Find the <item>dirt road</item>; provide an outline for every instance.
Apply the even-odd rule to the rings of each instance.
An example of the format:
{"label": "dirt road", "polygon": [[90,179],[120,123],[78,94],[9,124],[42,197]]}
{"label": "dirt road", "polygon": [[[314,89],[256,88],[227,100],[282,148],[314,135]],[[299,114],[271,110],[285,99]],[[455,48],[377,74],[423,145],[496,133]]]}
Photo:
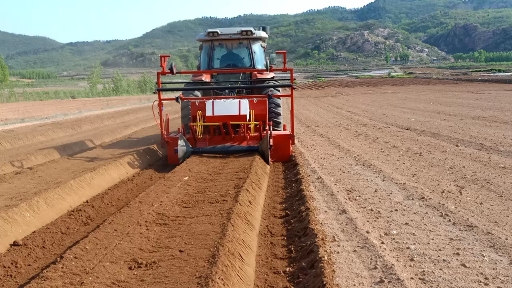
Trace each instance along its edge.
{"label": "dirt road", "polygon": [[481,286],[508,287],[512,285],[512,198],[510,192],[512,185],[512,128],[512,89],[506,85],[494,84],[452,84],[448,82],[434,86],[430,80],[427,85],[402,86],[363,87],[341,82],[339,86],[353,86],[353,88],[303,91],[297,99],[298,146],[304,152],[303,165],[307,167],[315,189],[314,196],[319,218],[328,235],[329,247],[335,266],[337,283],[344,287],[369,287],[375,285],[386,287],[477,287]]}

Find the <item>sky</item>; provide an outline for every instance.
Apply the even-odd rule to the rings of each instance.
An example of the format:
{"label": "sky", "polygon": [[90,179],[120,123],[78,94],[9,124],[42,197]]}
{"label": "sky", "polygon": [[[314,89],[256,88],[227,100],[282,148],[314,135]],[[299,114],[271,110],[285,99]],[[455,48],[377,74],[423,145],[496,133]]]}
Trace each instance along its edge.
{"label": "sky", "polygon": [[294,14],[303,12],[310,9],[319,9],[331,6],[340,6],[348,8],[356,8],[364,6],[374,0],[317,0],[313,1],[299,0],[260,0],[251,2],[236,0],[191,0],[187,1],[165,0],[64,0],[27,0],[23,1],[3,1],[1,10],[0,25],[0,31],[33,36],[45,36],[63,43],[82,41],[126,39],[138,37],[153,29],[174,21],[192,19],[205,16],[221,17],[232,17],[245,14]]}

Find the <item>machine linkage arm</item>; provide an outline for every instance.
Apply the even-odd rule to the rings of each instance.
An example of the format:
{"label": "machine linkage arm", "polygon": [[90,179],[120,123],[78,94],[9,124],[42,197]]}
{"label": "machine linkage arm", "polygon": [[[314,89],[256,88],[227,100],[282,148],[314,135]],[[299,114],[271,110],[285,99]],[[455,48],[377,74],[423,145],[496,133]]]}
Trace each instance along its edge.
{"label": "machine linkage arm", "polygon": [[166,92],[175,91],[185,91],[208,90],[233,90],[244,89],[261,88],[265,89],[266,88],[292,88],[295,86],[290,83],[282,83],[278,84],[274,84],[252,85],[244,85],[222,86],[203,86],[181,87],[167,87],[157,88],[156,91]]}
{"label": "machine linkage arm", "polygon": [[[288,78],[273,78],[271,79],[259,79],[239,80],[228,80],[216,82],[206,82],[209,83],[215,84],[220,83],[230,83],[249,82],[264,82],[272,80],[283,81],[290,81],[290,79]],[[190,81],[162,81],[161,84],[186,84],[191,83]],[[156,81],[155,84],[158,84]],[[295,78],[294,81],[296,80]]]}

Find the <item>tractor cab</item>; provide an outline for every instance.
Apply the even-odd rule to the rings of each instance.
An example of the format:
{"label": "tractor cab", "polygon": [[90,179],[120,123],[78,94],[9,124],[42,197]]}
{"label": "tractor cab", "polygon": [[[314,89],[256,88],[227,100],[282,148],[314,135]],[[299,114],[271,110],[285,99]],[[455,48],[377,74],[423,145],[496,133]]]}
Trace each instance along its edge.
{"label": "tractor cab", "polygon": [[267,69],[269,65],[266,59],[265,50],[268,37],[268,27],[260,27],[259,31],[252,28],[225,28],[209,29],[202,33],[197,37],[197,41],[201,42],[199,47],[200,55],[198,70],[231,69]]}

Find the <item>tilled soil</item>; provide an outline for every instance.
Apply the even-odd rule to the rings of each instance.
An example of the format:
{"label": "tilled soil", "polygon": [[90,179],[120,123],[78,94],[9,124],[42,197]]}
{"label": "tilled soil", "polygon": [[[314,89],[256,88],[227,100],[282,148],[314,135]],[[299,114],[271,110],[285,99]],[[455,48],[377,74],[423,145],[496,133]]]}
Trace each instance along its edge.
{"label": "tilled soil", "polygon": [[[266,199],[260,198],[267,208],[263,210],[263,222],[266,228],[274,231],[273,236],[263,231],[248,239],[245,219],[238,225],[232,221],[234,214],[245,215],[250,222],[254,219],[250,205],[243,204],[243,190],[249,188],[249,192],[269,177],[264,170],[265,165],[258,155],[231,157],[192,157],[179,167],[171,169],[161,162],[116,185],[24,239],[20,246],[15,246],[0,256],[3,283],[7,288],[21,285],[25,287],[88,286],[201,287],[218,284],[213,279],[230,279],[229,273],[243,267],[251,266],[249,259],[252,255],[240,258],[228,252],[239,243],[245,243],[259,249],[253,255],[252,279],[257,287],[276,287],[295,286],[318,287],[325,286],[323,269],[319,254],[315,233],[311,228],[311,219],[299,168],[296,162],[277,164],[273,167]],[[227,282],[228,287],[246,287],[236,276]],[[206,178],[202,170],[217,168],[215,173]],[[244,265],[237,264],[234,269],[228,269],[236,259],[244,261]],[[237,250],[243,255],[247,253],[245,244]],[[283,241],[276,245],[275,235]],[[281,268],[277,269],[274,260],[278,260]],[[274,210],[276,202],[283,208]],[[280,259],[273,259],[276,254],[280,254]]]}
{"label": "tilled soil", "polygon": [[453,85],[459,83],[455,81],[431,79],[425,78],[426,79],[412,78],[386,78],[364,79],[345,78],[341,80],[337,79],[318,82],[317,81],[300,83],[295,86],[296,91],[312,90],[316,90],[328,88],[343,88],[366,87],[398,86],[432,85]]}
{"label": "tilled soil", "polygon": [[[251,167],[252,161],[248,161],[247,157],[240,157],[213,159],[206,157],[194,157],[189,159],[187,165],[177,167],[163,179],[153,185],[85,238],[63,254],[61,258],[33,280],[27,287],[46,287],[58,285],[72,286],[85,285],[155,286],[188,287],[204,286],[209,279],[212,265],[216,257],[216,247],[220,242],[241,188],[247,176],[245,172]],[[203,169],[217,167],[217,173],[207,174],[200,173]]]}
{"label": "tilled soil", "polygon": [[155,98],[153,95],[147,96],[128,96],[101,98],[85,98],[70,100],[27,101],[11,103],[0,103],[0,129],[13,125],[20,126],[23,124],[30,124],[35,122],[59,120],[67,118],[110,110],[142,105],[151,103]]}
{"label": "tilled soil", "polygon": [[[512,180],[512,118],[507,116],[512,107],[512,90],[505,85],[466,83],[428,79],[361,79],[318,82],[298,85],[295,104],[297,144],[294,159],[289,163],[274,163],[270,169],[256,155],[241,155],[233,157],[192,157],[176,168],[166,165],[160,147],[157,126],[135,127],[154,120],[149,108],[133,108],[113,117],[95,116],[34,125],[0,132],[3,174],[0,178],[0,231],[35,230],[0,255],[0,286],[11,287],[25,286],[178,287],[219,286],[241,287],[253,283],[258,287],[471,287],[483,286],[507,287],[512,285],[512,238],[509,188]],[[168,109],[176,114],[177,104]]]}
{"label": "tilled soil", "polygon": [[309,182],[307,178],[294,157],[290,163],[276,163],[272,165],[261,226],[258,246],[255,287],[333,287],[334,283],[331,271],[319,246],[323,244],[324,235],[314,217],[309,197]]}
{"label": "tilled soil", "polygon": [[[337,283],[343,287],[367,287],[375,285],[386,287],[508,287],[512,285],[512,229],[510,188],[512,183],[512,119],[509,112],[512,108],[512,89],[500,84],[448,84],[443,85],[419,85],[404,87],[359,87],[339,89],[327,88],[317,91],[298,91],[296,116],[298,145],[305,155],[299,162],[307,169],[314,188],[314,196],[319,218],[327,234],[328,246],[335,267]],[[345,83],[339,80],[338,85],[343,87]]]}
{"label": "tilled soil", "polygon": [[[93,149],[100,145],[107,145],[123,138],[130,134],[145,128],[152,134],[133,136],[142,137],[158,134],[159,128],[152,115],[150,107],[140,107],[113,112],[74,118],[52,123],[45,123],[0,131],[0,151],[2,155],[0,162],[0,175],[22,170],[60,158],[70,156],[74,156]],[[128,148],[131,144],[126,141],[121,143]],[[123,149],[119,144],[115,148]]]}
{"label": "tilled soil", "polygon": [[[50,123],[39,124],[0,131],[0,150],[2,154],[0,161],[0,251],[4,251],[15,237],[20,238],[45,225],[76,206],[157,160],[161,157],[163,152],[160,147],[159,129],[154,121],[150,106],[126,109],[112,114],[107,113],[73,118]],[[178,107],[171,107],[169,112],[178,111]]]}
{"label": "tilled soil", "polygon": [[[10,235],[18,228],[26,232],[42,227],[11,245],[0,257],[0,276],[2,287],[35,286],[40,287],[92,285],[107,286],[169,286],[188,287],[226,285],[233,287],[250,286],[251,282],[261,287],[289,285],[295,286],[299,283],[322,283],[324,276],[316,242],[316,234],[310,228],[307,203],[296,200],[306,196],[300,185],[287,185],[292,181],[297,182],[298,170],[277,163],[270,183],[268,168],[258,156],[224,157],[193,157],[176,169],[166,164],[164,157],[154,165],[137,173],[136,170],[160,158],[158,129],[153,125],[137,130],[136,126],[154,119],[146,107],[123,110],[113,118],[105,114],[75,118],[2,131],[2,148],[8,164],[25,159],[33,159],[25,155],[38,155],[39,160],[0,175],[1,198],[0,215],[0,229]],[[273,255],[281,252],[279,278],[262,281],[260,275],[277,275],[274,261],[261,261],[261,255]],[[268,223],[267,227],[283,235],[281,246],[271,245],[272,236],[259,230],[261,221]],[[311,263],[311,273],[298,264],[301,260]],[[283,209],[275,211],[275,203],[281,203]],[[265,199],[267,184],[272,196]],[[136,129],[126,136],[122,129]],[[65,149],[54,149],[57,144],[68,147]],[[52,157],[45,157],[45,151],[53,152]],[[296,178],[287,178],[288,172]],[[33,137],[27,135],[34,130]]]}
{"label": "tilled soil", "polygon": [[59,259],[64,252],[86,237],[111,216],[127,205],[148,188],[163,179],[173,169],[166,164],[165,158],[135,175],[124,180],[108,189],[104,192],[94,197],[42,228],[24,238],[20,246],[14,246],[0,256],[0,279],[2,279],[2,287],[17,287],[28,283],[34,278],[41,273],[44,267],[48,267]]}

